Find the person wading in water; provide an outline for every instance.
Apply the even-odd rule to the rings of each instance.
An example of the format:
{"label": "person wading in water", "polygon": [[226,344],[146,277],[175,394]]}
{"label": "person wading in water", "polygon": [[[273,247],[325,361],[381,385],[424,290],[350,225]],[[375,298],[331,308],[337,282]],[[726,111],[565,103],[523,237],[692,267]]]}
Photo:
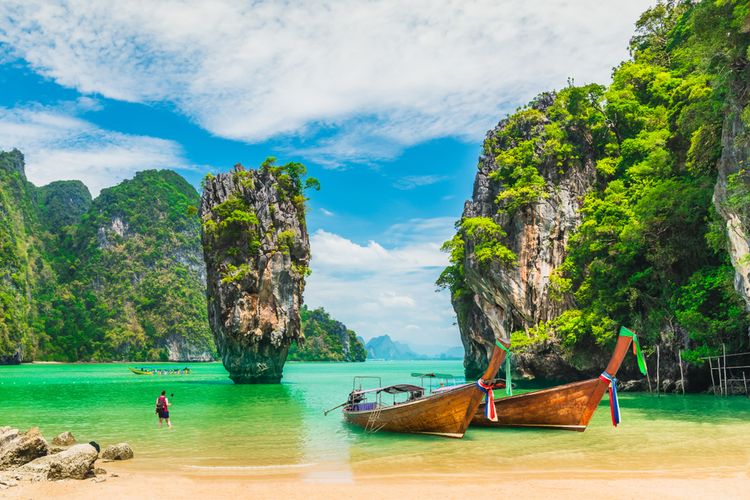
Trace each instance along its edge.
{"label": "person wading in water", "polygon": [[166,391],[162,391],[160,396],[156,399],[156,412],[159,418],[159,427],[162,427],[163,421],[165,419],[167,424],[170,429],[173,427],[170,421],[169,410],[169,401],[166,396]]}

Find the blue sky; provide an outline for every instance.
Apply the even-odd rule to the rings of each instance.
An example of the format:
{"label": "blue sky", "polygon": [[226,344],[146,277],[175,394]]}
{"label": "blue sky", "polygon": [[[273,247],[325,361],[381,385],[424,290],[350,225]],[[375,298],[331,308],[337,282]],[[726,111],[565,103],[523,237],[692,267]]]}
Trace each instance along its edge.
{"label": "blue sky", "polygon": [[578,83],[607,82],[612,67],[627,57],[627,42],[639,13],[653,2],[600,0],[398,2],[394,1],[223,2],[133,1],[114,5],[70,0],[62,2],[6,1],[0,4],[0,149],[20,148],[26,155],[28,177],[38,185],[59,179],[82,179],[94,194],[145,168],[175,168],[197,187],[205,172],[226,170],[238,162],[254,167],[267,156],[304,162],[323,188],[312,195],[308,220],[313,252],[312,272],[305,296],[310,306],[322,306],[366,338],[384,334],[414,345],[460,345],[460,340],[447,293],[435,293],[433,283],[447,260],[438,247],[451,233],[471,190],[482,138],[498,120],[542,91],[562,87],[570,77]]}

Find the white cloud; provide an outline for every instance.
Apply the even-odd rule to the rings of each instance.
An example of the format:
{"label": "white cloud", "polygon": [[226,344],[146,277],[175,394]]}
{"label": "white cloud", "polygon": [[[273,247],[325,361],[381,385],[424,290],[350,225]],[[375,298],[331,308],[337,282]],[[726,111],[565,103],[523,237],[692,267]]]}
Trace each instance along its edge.
{"label": "white cloud", "polygon": [[435,293],[435,281],[448,261],[446,255],[439,251],[440,244],[453,233],[452,218],[441,217],[432,219],[416,219],[392,226],[383,236],[384,240],[394,242],[386,246],[375,241],[359,244],[343,237],[323,230],[316,231],[311,237],[312,263],[313,274],[309,278],[305,293],[305,301],[312,307],[323,306],[335,317],[367,339],[388,333],[393,339],[421,344],[459,345],[460,341],[448,292]]}
{"label": "white cloud", "polygon": [[408,295],[402,295],[392,291],[381,293],[379,299],[380,304],[386,307],[405,308],[411,308],[416,306],[416,301]]}
{"label": "white cloud", "polygon": [[27,178],[37,185],[43,185],[55,180],[72,179],[82,180],[95,196],[102,189],[131,176],[137,171],[149,168],[186,168],[181,147],[172,141],[147,136],[131,135],[103,129],[70,113],[76,109],[96,107],[96,101],[87,98],[79,103],[63,103],[57,107],[34,106],[10,109],[0,107],[0,150],[17,148],[25,154]]}
{"label": "white cloud", "polygon": [[411,176],[406,176],[396,180],[394,183],[394,188],[401,190],[411,190],[423,186],[431,185],[448,179],[448,176],[430,175],[415,175]]}
{"label": "white cloud", "polygon": [[324,215],[328,217],[331,217],[335,215],[335,213],[331,211],[321,207],[320,210],[320,212]]}
{"label": "white cloud", "polygon": [[397,271],[407,271],[417,268],[445,266],[447,261],[445,254],[440,251],[441,242],[429,241],[409,244],[388,250],[375,241],[370,241],[365,245],[360,245],[348,239],[321,229],[315,232],[311,238],[311,244],[314,251],[314,262],[331,270],[336,270],[366,272],[376,272],[382,269],[387,269]]}
{"label": "white cloud", "polygon": [[80,0],[6,0],[0,4],[0,42],[42,74],[78,91],[134,102],[168,102],[215,135],[252,142],[286,134],[318,138],[300,152],[334,166],[345,160],[368,160],[394,157],[403,147],[444,135],[477,140],[500,116],[541,91],[563,85],[569,76],[578,82],[607,81],[611,67],[627,56],[626,45],[636,18],[653,0],[549,0],[541,3],[524,0],[414,0],[407,2],[396,0],[315,0],[300,2],[214,0],[99,2]]}
{"label": "white cloud", "polygon": [[413,245],[418,244],[426,244],[431,248],[435,248],[441,246],[442,242],[452,237],[455,232],[455,222],[457,217],[435,217],[426,219],[413,219],[406,222],[397,223],[389,227],[385,232],[383,236],[384,240],[394,245],[403,244]]}

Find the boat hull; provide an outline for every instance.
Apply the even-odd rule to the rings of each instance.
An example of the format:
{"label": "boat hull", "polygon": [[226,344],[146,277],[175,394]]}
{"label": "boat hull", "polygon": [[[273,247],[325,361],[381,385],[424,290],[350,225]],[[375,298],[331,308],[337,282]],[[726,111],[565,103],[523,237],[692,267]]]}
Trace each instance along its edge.
{"label": "boat hull", "polygon": [[[497,414],[496,423],[485,418],[485,403],[481,404],[473,418],[471,424],[475,426],[494,427],[538,427],[582,431],[586,429],[603,396],[608,389],[609,383],[600,378],[596,378],[495,400],[495,407]],[[632,341],[632,337],[620,334],[612,356],[604,372],[614,377],[618,371]]]}
{"label": "boat hull", "polygon": [[485,416],[485,403],[481,403],[470,425],[488,427],[537,427],[581,431],[585,430],[608,385],[599,379],[591,379],[542,390],[494,400],[497,414],[497,422],[489,421]]}
{"label": "boat hull", "polygon": [[447,437],[462,438],[483,395],[482,391],[474,384],[466,384],[455,389],[423,398],[418,400],[372,410],[362,411],[356,411],[348,407],[344,409],[344,415],[347,422],[361,427],[371,432],[382,431],[438,435]]}
{"label": "boat hull", "polygon": [[[361,427],[370,432],[382,431],[406,433],[429,434],[455,438],[462,438],[471,421],[484,394],[483,390],[475,383],[469,383],[440,391],[415,400],[389,406],[383,406],[372,409],[360,409],[360,404],[352,404],[345,406],[343,412],[345,420],[350,423]],[[487,367],[481,380],[489,381],[493,380],[506,355],[508,344],[496,341]]]}

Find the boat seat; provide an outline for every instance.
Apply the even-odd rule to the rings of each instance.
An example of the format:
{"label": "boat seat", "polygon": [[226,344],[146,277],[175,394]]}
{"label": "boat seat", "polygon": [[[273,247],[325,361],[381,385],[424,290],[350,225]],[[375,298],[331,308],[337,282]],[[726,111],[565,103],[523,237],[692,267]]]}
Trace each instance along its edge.
{"label": "boat seat", "polygon": [[367,411],[374,410],[376,406],[376,402],[372,402],[368,403],[362,403],[355,405],[354,404],[353,410],[356,411]]}

